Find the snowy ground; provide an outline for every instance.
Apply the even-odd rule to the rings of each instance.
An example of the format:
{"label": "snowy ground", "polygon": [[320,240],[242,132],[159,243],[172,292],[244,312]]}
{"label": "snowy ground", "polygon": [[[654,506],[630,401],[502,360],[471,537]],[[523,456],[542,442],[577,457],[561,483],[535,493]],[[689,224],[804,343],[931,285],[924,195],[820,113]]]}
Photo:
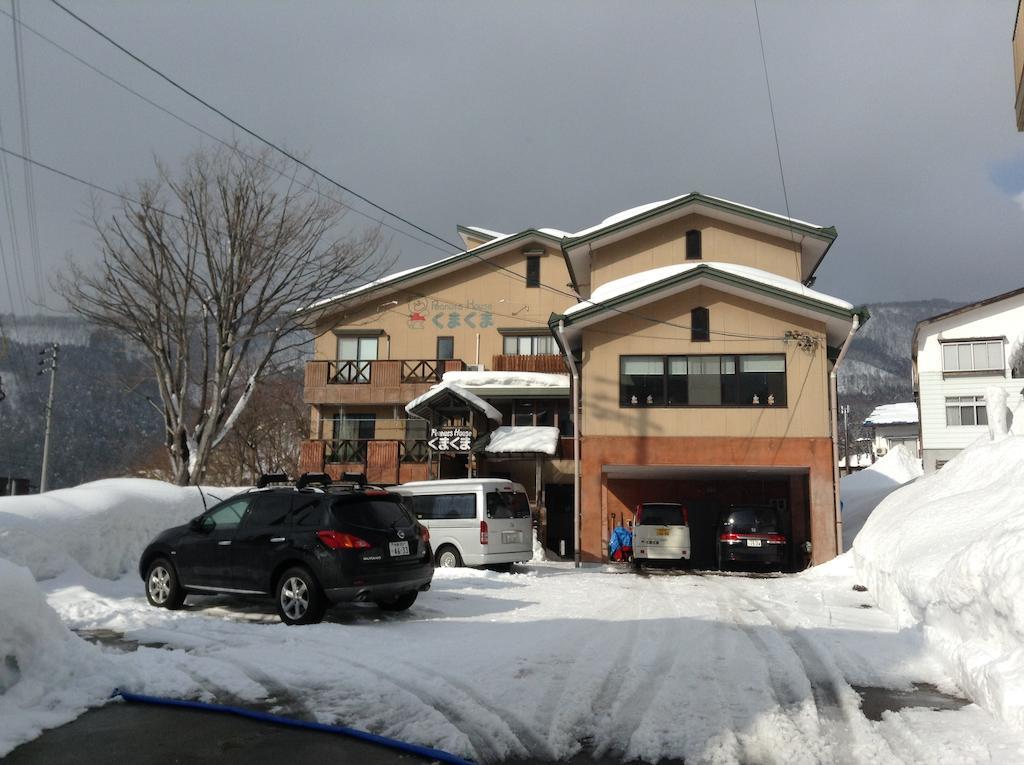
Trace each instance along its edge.
{"label": "snowy ground", "polygon": [[[32,498],[0,499],[0,754],[104,702],[115,687],[140,693],[239,704],[301,718],[352,726],[453,752],[480,762],[563,759],[581,751],[608,759],[682,759],[692,763],[1024,763],[1024,737],[1019,733],[1024,623],[1021,505],[1024,488],[1024,438],[1009,436],[967,451],[936,476],[917,480],[891,494],[869,517],[851,555],[797,576],[760,577],[662,572],[637,575],[618,565],[575,568],[568,564],[537,561],[510,574],[469,570],[438,570],[431,589],[407,613],[385,614],[368,605],[332,609],[323,624],[295,629],[281,625],[269,602],[193,597],[182,612],[150,608],[133,563],[154,530],[181,522],[202,510],[200,492],[143,481],[107,481]],[[918,706],[881,712],[871,701],[877,687],[910,691],[923,685],[980,702],[942,711]]]}

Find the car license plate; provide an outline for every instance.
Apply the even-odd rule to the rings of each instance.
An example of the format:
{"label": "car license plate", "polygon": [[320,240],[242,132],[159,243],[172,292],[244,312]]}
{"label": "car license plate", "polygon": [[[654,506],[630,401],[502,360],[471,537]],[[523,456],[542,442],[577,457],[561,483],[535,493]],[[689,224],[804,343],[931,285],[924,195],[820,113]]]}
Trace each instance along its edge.
{"label": "car license plate", "polygon": [[747,547],[762,547],[762,540],[758,539],[747,539]]}
{"label": "car license plate", "polygon": [[514,544],[522,541],[522,535],[520,531],[512,530],[502,531],[502,544]]}
{"label": "car license plate", "polygon": [[398,542],[393,542],[389,543],[390,555],[393,557],[409,555],[410,550],[408,541],[402,541]]}
{"label": "car license plate", "polygon": [[666,528],[657,528],[656,531],[657,536],[669,536],[670,530]]}

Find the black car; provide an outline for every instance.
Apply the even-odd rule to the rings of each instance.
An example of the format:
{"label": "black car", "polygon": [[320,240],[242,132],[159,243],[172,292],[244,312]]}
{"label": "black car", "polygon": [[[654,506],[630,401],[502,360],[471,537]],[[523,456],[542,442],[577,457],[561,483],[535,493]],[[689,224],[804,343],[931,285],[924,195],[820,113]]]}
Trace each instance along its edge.
{"label": "black car", "polygon": [[433,558],[428,531],[408,512],[399,496],[380,489],[359,486],[331,487],[326,476],[319,487],[310,487],[303,477],[293,486],[257,489],[239,494],[209,509],[188,524],[163,531],[149,544],[140,558],[139,571],[145,583],[147,599],[154,606],[180,609],[187,595],[217,593],[274,596],[281,620],[287,624],[308,624],[320,621],[329,603],[371,601],[384,611],[408,610],[420,591],[428,590],[433,574]]}
{"label": "black car", "polygon": [[718,565],[720,570],[733,563],[761,564],[769,568],[782,568],[786,561],[787,541],[779,512],[775,507],[766,505],[733,505],[721,511],[719,518],[717,541]]}

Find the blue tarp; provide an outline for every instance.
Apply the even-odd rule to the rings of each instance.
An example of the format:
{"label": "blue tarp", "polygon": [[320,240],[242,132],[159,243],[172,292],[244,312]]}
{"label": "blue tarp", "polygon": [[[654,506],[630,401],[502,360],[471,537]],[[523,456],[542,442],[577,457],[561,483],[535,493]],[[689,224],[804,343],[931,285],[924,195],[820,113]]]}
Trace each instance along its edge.
{"label": "blue tarp", "polygon": [[612,531],[609,543],[609,555],[612,560],[623,560],[629,557],[632,551],[632,533],[626,528],[622,526],[617,526]]}

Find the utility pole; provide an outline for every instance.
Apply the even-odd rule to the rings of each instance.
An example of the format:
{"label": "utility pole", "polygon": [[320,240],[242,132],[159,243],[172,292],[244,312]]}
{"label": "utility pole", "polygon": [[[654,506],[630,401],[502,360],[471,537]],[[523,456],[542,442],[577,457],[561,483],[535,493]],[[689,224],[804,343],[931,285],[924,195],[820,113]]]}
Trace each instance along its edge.
{"label": "utility pole", "polygon": [[846,474],[850,475],[852,472],[851,458],[849,446],[849,437],[848,416],[850,411],[850,407],[847,403],[840,406],[840,413],[842,414],[844,422],[844,448],[846,463]]}
{"label": "utility pole", "polygon": [[[38,371],[36,375],[42,375],[48,371],[50,375],[49,393],[46,407],[45,428],[42,465],[39,492],[43,493],[47,491],[48,475],[49,448],[56,374],[59,345],[55,343],[49,349],[45,349],[39,353],[44,357],[39,363],[43,368]],[[49,367],[45,366],[49,361]],[[47,353],[52,354],[47,357]]]}

